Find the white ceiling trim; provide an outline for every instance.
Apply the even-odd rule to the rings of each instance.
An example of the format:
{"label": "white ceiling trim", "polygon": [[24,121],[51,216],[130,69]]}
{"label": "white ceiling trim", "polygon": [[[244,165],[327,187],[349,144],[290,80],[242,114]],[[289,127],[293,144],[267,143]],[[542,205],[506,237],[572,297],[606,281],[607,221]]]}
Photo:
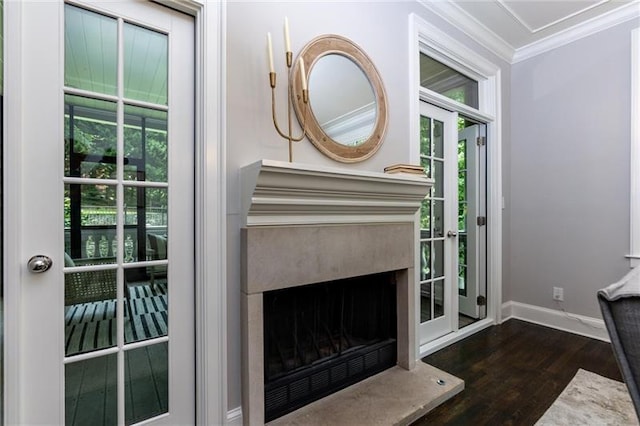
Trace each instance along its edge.
{"label": "white ceiling trim", "polygon": [[441,1],[417,0],[417,2],[430,11],[436,14],[500,58],[511,64],[519,62],[562,46],[632,19],[640,17],[640,8],[638,2],[631,2],[624,6],[564,30],[558,33],[527,45],[516,49],[495,33],[477,20],[471,15],[450,1]]}
{"label": "white ceiling trim", "polygon": [[565,45],[635,18],[640,18],[640,5],[634,1],[624,6],[574,26],[548,37],[525,46],[516,50],[511,62],[516,63]]}
{"label": "white ceiling trim", "polygon": [[440,1],[418,0],[418,3],[430,11],[438,15],[470,37],[503,60],[511,63],[515,50],[511,45],[488,28],[477,21],[474,17],[451,2],[445,1]]}
{"label": "white ceiling trim", "polygon": [[497,0],[497,4],[501,7],[507,12],[517,21],[525,28],[533,34],[558,24],[581,14],[588,11],[601,5],[609,2],[611,0],[601,0],[600,2],[590,5],[579,10],[547,24],[536,28],[531,27],[525,20],[506,3],[502,0]]}

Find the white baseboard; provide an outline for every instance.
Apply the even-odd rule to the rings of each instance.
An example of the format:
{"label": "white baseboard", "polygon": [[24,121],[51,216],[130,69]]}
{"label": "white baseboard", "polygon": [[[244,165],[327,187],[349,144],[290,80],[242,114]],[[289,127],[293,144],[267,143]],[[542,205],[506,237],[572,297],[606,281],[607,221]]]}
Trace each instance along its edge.
{"label": "white baseboard", "polygon": [[242,426],[243,422],[242,415],[242,411],[241,407],[237,407],[227,412],[227,420],[226,424],[228,425],[235,426]]}
{"label": "white baseboard", "polygon": [[503,322],[510,319],[518,319],[583,336],[609,342],[610,340],[603,320],[571,313],[546,308],[513,301],[509,301],[502,304],[502,312]]}

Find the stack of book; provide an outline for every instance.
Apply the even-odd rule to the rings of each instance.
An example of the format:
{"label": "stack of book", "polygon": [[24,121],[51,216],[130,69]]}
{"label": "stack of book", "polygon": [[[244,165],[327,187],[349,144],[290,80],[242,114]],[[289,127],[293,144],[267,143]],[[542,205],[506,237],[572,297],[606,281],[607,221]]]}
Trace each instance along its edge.
{"label": "stack of book", "polygon": [[384,173],[395,174],[406,174],[420,176],[425,176],[424,168],[420,165],[400,164],[394,164],[384,168]]}

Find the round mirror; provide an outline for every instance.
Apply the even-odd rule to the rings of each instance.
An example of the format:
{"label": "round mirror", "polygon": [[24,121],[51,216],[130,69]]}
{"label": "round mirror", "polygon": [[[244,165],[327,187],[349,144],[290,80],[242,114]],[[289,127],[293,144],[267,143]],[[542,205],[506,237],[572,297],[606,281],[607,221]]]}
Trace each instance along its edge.
{"label": "round mirror", "polygon": [[310,140],[321,152],[338,161],[345,162],[363,161],[373,155],[381,145],[386,128],[387,112],[385,92],[378,72],[368,56],[356,45],[349,40],[335,35],[317,37],[304,47],[300,54],[307,70],[309,104],[303,103],[302,82],[298,60],[294,62],[292,89],[294,108],[299,121]]}

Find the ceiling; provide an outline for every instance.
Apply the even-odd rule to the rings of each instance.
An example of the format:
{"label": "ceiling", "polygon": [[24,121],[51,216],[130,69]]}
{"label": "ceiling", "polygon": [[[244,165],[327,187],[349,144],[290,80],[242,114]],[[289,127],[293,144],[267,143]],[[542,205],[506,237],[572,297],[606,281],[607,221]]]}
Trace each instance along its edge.
{"label": "ceiling", "polygon": [[640,0],[447,0],[422,1],[424,5],[433,10],[466,33],[494,50],[501,56],[511,62],[533,47],[567,35],[588,27],[595,29],[610,26],[619,22],[640,16]]}

